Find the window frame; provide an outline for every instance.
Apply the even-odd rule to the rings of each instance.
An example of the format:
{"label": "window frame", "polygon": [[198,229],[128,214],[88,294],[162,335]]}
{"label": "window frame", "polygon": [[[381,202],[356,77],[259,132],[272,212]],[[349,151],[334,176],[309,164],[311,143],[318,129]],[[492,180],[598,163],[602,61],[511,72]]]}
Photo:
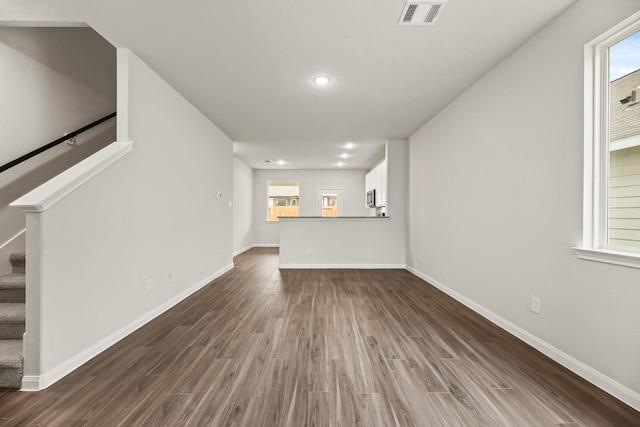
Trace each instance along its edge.
{"label": "window frame", "polygon": [[[296,206],[300,209],[300,191],[301,185],[300,181],[269,180],[267,180],[266,185],[267,194],[266,197],[266,216],[265,223],[278,223],[279,219],[273,220],[269,219],[269,214],[270,204],[271,200],[280,199],[287,199],[287,206]],[[298,196],[278,196],[272,197],[269,195],[270,187],[273,186],[280,186],[278,185],[270,185],[273,183],[279,183],[277,184],[287,183],[287,185],[285,186],[298,187]],[[298,205],[289,204],[291,199],[296,199]]]}
{"label": "window frame", "polygon": [[[275,206],[299,206],[299,197],[297,196],[268,196],[270,203],[272,199],[274,203],[272,204],[269,203],[268,207]],[[276,199],[277,200],[283,200],[287,203],[284,205],[279,205],[275,204]],[[297,202],[295,203],[290,203],[295,200]]]}
{"label": "window frame", "polygon": [[609,174],[609,48],[640,30],[640,13],[639,11],[585,45],[584,106],[584,181],[583,216],[583,240],[581,246],[573,248],[580,259],[602,262],[636,268],[640,268],[640,249],[629,247],[613,246],[608,244]]}

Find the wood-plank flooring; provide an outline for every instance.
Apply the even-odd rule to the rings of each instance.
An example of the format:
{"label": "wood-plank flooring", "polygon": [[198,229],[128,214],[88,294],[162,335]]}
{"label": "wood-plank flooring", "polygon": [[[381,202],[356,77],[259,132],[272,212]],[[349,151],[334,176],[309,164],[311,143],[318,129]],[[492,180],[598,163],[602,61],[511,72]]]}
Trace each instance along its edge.
{"label": "wood-plank flooring", "polygon": [[450,426],[640,426],[640,414],[579,378],[406,271],[400,270],[278,270],[278,249],[255,248],[235,258],[236,268],[44,391],[35,393],[0,390],[0,426]]}

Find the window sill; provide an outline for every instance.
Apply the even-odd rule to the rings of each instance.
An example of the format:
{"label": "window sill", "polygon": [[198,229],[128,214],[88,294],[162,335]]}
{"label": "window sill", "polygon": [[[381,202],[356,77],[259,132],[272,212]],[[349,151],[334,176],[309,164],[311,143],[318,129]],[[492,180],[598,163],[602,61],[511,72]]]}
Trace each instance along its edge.
{"label": "window sill", "polygon": [[640,254],[600,249],[574,247],[572,248],[576,253],[578,258],[580,259],[605,263],[617,265],[634,268],[640,268]]}

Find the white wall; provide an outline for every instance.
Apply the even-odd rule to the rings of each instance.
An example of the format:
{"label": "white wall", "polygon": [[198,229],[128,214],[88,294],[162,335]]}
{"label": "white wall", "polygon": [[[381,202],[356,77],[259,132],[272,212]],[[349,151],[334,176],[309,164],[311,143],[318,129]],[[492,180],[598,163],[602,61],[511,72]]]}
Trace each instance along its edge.
{"label": "white wall", "polygon": [[300,181],[300,216],[317,216],[317,189],[342,188],[342,197],[343,207],[342,216],[366,216],[370,214],[365,204],[365,177],[366,171],[362,170],[254,170],[253,187],[254,196],[253,201],[253,227],[254,245],[279,245],[279,230],[277,222],[267,222],[267,181]]}
{"label": "white wall", "polygon": [[[31,256],[27,270],[27,330],[25,338],[25,382],[33,387],[46,386],[85,360],[232,266],[233,234],[231,199],[233,171],[232,143],[222,132],[134,55],[126,50],[118,50],[119,80],[119,108],[129,129],[119,129],[118,134],[135,141],[133,151],[40,214],[28,213],[27,257]],[[149,280],[153,290],[148,291]]]}
{"label": "white wall", "polygon": [[[0,164],[4,164],[106,115],[116,110],[116,49],[90,28],[0,28],[0,91],[3,100],[0,104]],[[9,203],[91,154],[115,140],[116,119],[105,123],[77,137],[78,146],[73,148],[63,144],[0,174],[0,247],[25,227],[25,215],[19,209],[9,208]],[[0,274],[7,273],[8,254],[0,251]],[[24,240],[18,246],[11,245],[12,250],[24,248]]]}
{"label": "white wall", "polygon": [[[579,260],[570,248],[580,244],[582,228],[583,126],[583,58],[584,44],[639,9],[640,2],[627,0],[580,0],[500,64],[410,138],[410,181],[408,263],[420,274],[437,282],[459,297],[588,378],[640,408],[640,339],[640,270]],[[541,298],[541,315],[530,312],[530,296]]]}
{"label": "white wall", "polygon": [[234,255],[242,252],[252,246],[253,242],[253,234],[252,230],[253,224],[252,220],[253,212],[253,170],[241,160],[234,156],[233,161],[233,244]]}
{"label": "white wall", "polygon": [[392,140],[386,142],[385,151],[385,156],[387,164],[387,197],[386,215],[390,218],[391,228],[393,239],[386,239],[385,244],[393,251],[402,254],[403,263],[406,264],[407,213],[407,141],[403,140]]}

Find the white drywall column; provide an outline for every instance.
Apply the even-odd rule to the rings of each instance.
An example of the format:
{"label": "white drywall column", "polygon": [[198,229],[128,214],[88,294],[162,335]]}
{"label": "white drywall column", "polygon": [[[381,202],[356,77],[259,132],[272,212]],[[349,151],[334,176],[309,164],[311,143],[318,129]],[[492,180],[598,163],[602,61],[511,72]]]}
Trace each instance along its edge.
{"label": "white drywall column", "polygon": [[402,254],[402,264],[406,264],[406,239],[407,211],[407,188],[406,183],[407,157],[406,152],[407,142],[404,140],[390,140],[386,142],[385,156],[387,163],[387,199],[386,214],[390,219],[392,230],[393,239],[384,242],[385,245],[389,245],[394,252]]}
{"label": "white drywall column", "polygon": [[241,160],[234,156],[233,161],[233,219],[234,241],[234,256],[250,248],[253,243],[253,220],[253,170]]}

